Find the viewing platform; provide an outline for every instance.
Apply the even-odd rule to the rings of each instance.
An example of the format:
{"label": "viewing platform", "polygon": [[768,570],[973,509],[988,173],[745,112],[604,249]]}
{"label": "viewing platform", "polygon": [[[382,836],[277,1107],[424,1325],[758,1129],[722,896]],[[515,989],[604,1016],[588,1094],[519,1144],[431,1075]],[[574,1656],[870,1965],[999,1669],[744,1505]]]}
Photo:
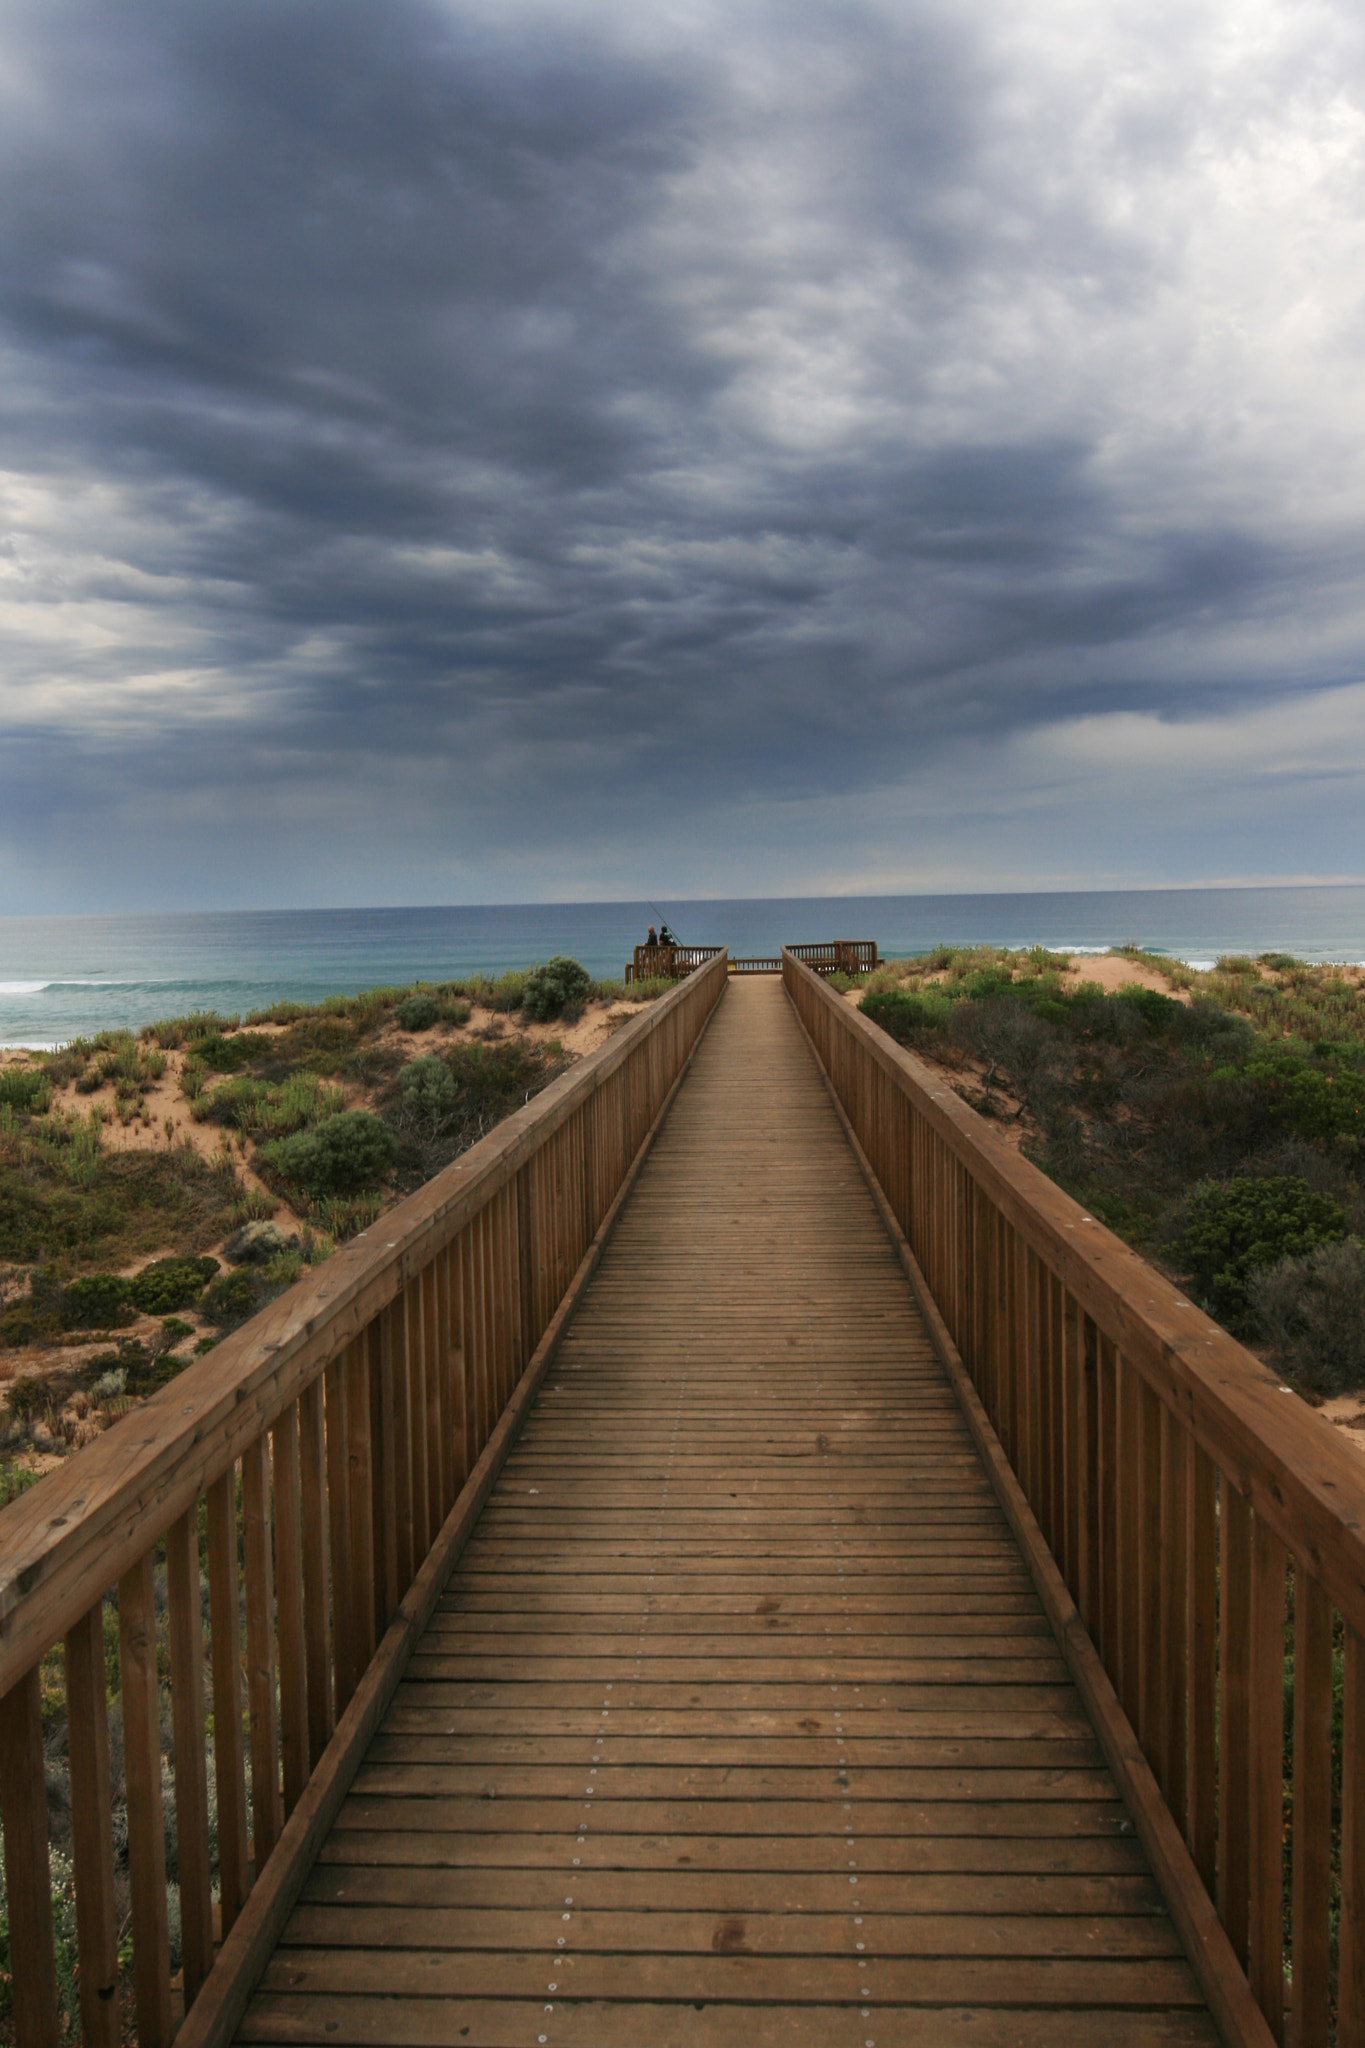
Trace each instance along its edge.
{"label": "viewing platform", "polygon": [[[1359,2042],[1365,2035],[1365,1850],[1359,1816],[1365,1724],[1365,1491],[1350,1454],[1229,1338],[1006,1146],[939,1079],[868,1024],[789,948],[779,978],[734,977],[722,951],[396,1210],[0,1518],[0,1771],[19,2043],[58,2041],[38,1661],[64,1638],[84,2034],[119,2042],[112,1811],[101,1600],[117,1584],[137,2033],[144,2044],[440,2044],[440,2048],[786,2048]],[[171,1970],[162,1782],[173,1785],[183,1967]],[[1283,1721],[1287,1601],[1292,1594],[1293,1725]],[[1287,1734],[1293,1796],[1289,1856],[1281,1774]]]}

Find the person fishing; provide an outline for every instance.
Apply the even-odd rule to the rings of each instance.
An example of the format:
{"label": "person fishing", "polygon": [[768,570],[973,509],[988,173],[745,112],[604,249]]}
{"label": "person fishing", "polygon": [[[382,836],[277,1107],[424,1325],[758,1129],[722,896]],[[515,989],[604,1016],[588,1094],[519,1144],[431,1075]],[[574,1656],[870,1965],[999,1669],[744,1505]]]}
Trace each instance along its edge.
{"label": "person fishing", "polygon": [[678,943],[665,921],[659,928],[658,942],[660,946],[672,948]]}

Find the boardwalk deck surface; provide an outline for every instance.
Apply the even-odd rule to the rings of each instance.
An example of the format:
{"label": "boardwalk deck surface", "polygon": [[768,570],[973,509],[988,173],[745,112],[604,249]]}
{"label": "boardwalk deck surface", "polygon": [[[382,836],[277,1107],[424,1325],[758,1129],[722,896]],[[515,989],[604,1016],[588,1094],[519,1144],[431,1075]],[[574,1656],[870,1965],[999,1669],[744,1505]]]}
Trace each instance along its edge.
{"label": "boardwalk deck surface", "polygon": [[241,2028],[250,2043],[548,2044],[548,2048],[919,2048],[919,2044],[1207,2043],[1215,2039],[1188,1964],[779,981],[757,980],[729,988],[547,1383],[374,1743]]}

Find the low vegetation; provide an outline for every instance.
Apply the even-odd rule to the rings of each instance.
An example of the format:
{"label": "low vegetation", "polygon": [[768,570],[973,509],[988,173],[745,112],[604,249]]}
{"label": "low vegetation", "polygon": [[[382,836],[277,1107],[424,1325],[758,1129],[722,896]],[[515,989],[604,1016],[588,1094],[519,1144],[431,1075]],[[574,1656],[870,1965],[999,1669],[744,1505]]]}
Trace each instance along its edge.
{"label": "low vegetation", "polygon": [[[241,1018],[207,1011],[161,1020],[138,1033],[109,1032],[0,1066],[0,1498],[0,1507],[29,1484],[35,1470],[89,1439],[287,1287],[301,1271],[450,1162],[562,1072],[573,1056],[546,1026],[572,1027],[594,1003],[610,1030],[622,985],[593,982],[579,963],[561,956],[524,973],[373,990],[311,1006],[284,1002]],[[279,1225],[268,1257],[232,1253],[234,1231],[277,1218]],[[635,1004],[663,994],[669,982],[630,987]]]}
{"label": "low vegetation", "polygon": [[1223,959],[1209,975],[1124,948],[1142,980],[1111,990],[1070,973],[1063,955],[944,948],[922,959],[885,965],[861,985],[861,1007],[890,1035],[950,1073],[960,1094],[1017,1141],[1026,1155],[1137,1248],[1166,1268],[1204,1307],[1306,1389],[1320,1395],[1365,1389],[1365,989],[1356,974],[1305,964],[1282,955]]}

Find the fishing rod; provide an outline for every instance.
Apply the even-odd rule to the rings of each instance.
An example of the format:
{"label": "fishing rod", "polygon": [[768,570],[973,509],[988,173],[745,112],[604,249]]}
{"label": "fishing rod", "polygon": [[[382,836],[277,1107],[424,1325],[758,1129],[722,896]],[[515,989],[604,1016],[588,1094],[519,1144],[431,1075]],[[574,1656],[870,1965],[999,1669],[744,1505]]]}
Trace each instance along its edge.
{"label": "fishing rod", "polygon": [[[655,914],[659,921],[660,926],[665,926],[667,922],[657,904],[648,899],[649,907],[654,910]],[[686,944],[675,931],[673,935],[675,943],[680,946]]]}

